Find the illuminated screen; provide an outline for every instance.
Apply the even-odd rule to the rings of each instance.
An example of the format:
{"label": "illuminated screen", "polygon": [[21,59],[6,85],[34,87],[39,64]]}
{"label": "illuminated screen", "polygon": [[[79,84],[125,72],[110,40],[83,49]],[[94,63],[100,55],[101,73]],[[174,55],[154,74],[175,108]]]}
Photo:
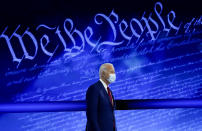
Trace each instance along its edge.
{"label": "illuminated screen", "polygon": [[[97,1],[49,0],[11,1],[2,2],[0,8],[0,98],[0,102],[27,102],[50,101],[70,101],[85,100],[86,92],[89,86],[99,80],[99,68],[101,64],[108,62],[114,65],[117,78],[115,83],[110,84],[110,87],[116,100],[145,99],[155,99],[202,98],[202,13],[200,1],[193,0],[189,1],[175,0],[155,0],[149,1],[145,0],[133,1],[126,0],[120,1]],[[118,131],[198,131],[202,130],[202,109],[198,108],[175,108],[171,109],[149,109],[127,110],[115,110],[116,123]],[[84,131],[86,124],[86,115],[85,111],[75,111],[66,112],[13,113],[0,113],[0,130],[3,131],[74,131]]]}

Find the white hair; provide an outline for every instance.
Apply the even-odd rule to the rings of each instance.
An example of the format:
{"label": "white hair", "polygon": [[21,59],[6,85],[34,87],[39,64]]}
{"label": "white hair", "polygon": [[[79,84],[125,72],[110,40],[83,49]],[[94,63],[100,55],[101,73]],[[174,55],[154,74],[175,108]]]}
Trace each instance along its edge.
{"label": "white hair", "polygon": [[102,73],[103,71],[107,71],[107,66],[109,65],[113,66],[113,64],[109,63],[105,63],[101,65],[99,69],[99,76],[101,79]]}

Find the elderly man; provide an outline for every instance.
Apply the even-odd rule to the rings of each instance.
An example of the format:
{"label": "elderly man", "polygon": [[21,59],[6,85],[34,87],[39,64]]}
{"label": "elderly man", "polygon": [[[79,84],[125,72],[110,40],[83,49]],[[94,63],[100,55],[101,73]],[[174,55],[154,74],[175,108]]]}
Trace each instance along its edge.
{"label": "elderly man", "polygon": [[95,83],[88,88],[86,95],[87,110],[86,111],[87,120],[86,131],[116,131],[115,117],[114,115],[115,103],[114,98],[112,94],[112,92],[109,87],[109,84],[115,81],[116,79],[115,71],[113,65],[109,63],[106,63],[101,65],[99,70],[99,74],[100,80]]}

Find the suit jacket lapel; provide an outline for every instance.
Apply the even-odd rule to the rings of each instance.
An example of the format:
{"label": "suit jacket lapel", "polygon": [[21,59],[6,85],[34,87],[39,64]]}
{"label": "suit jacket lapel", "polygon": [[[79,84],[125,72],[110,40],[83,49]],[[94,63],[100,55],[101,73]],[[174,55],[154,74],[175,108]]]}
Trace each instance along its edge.
{"label": "suit jacket lapel", "polygon": [[[104,92],[105,95],[105,97],[108,102],[111,105],[112,108],[112,105],[110,101],[110,99],[108,93],[106,91],[103,85],[100,80],[98,82],[99,83],[99,86],[101,89],[102,92]],[[113,95],[112,96],[113,97]],[[114,98],[113,99],[114,99]],[[114,101],[114,100],[113,100]]]}

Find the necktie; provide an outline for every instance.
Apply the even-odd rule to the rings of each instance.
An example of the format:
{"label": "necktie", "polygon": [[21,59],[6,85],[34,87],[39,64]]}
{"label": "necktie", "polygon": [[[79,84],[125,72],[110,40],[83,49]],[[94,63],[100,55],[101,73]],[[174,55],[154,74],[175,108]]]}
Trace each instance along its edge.
{"label": "necktie", "polygon": [[[111,92],[109,88],[110,87],[107,87],[108,93],[110,100],[110,101],[113,107],[113,100]],[[113,121],[113,130],[115,131],[115,121]]]}
{"label": "necktie", "polygon": [[110,89],[108,88],[110,87],[107,87],[108,93],[110,100],[110,101],[113,107],[113,100]]}

